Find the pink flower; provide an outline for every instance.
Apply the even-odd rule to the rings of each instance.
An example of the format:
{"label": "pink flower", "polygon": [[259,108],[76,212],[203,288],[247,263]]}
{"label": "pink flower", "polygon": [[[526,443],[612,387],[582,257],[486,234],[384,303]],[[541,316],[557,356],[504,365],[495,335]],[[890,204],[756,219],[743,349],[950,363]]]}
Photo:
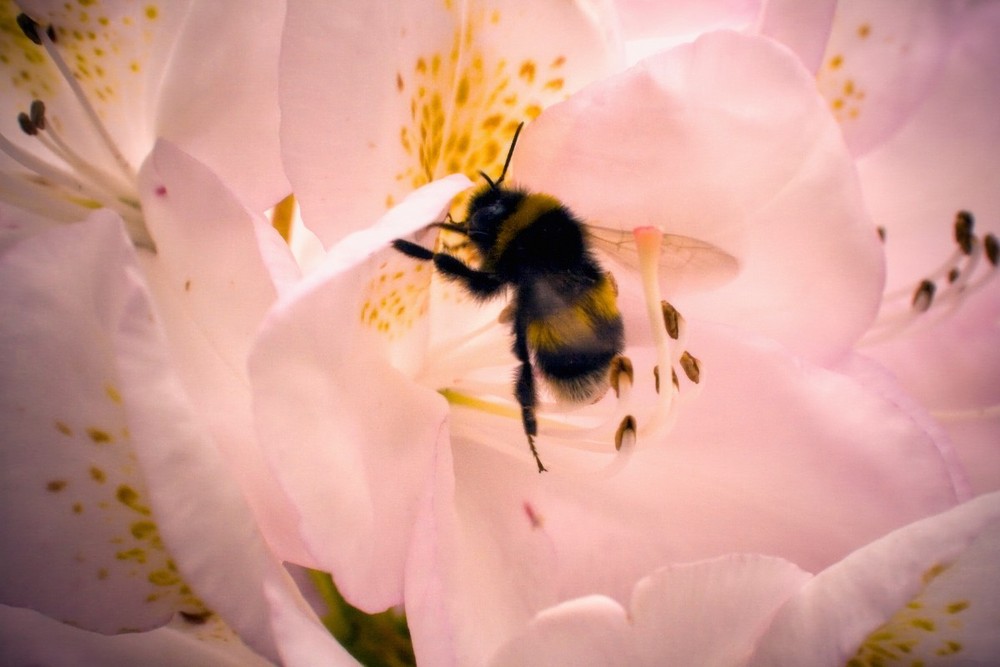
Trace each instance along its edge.
{"label": "pink flower", "polygon": [[[788,52],[765,39],[718,32],[600,81],[543,112],[525,131],[512,163],[512,182],[560,197],[587,222],[621,232],[652,225],[674,236],[667,258],[674,271],[650,280],[650,258],[639,259],[643,280],[621,252],[603,256],[616,273],[634,377],[630,393],[570,412],[546,404],[540,412],[539,450],[550,472],[536,474],[510,388],[509,330],[497,322],[504,303],[479,308],[458,289],[387,246],[438,219],[467,180],[454,176],[417,191],[373,226],[335,243],[321,267],[273,308],[250,360],[258,433],[276,473],[301,514],[301,538],[351,602],[371,612],[404,603],[419,660],[434,664],[483,664],[542,609],[576,597],[599,593],[624,602],[636,580],[665,563],[717,557],[736,551],[769,553],[816,572],[896,527],[953,505],[965,484],[947,449],[893,402],[827,367],[844,359],[874,318],[882,291],[882,250],[861,200],[853,162],[807,71]],[[358,179],[392,182],[379,130],[347,152],[292,149],[285,153],[293,183],[303,197],[303,216],[326,210],[320,222],[334,240],[366,221],[355,212],[379,207]],[[358,196],[341,208],[316,184],[335,181],[326,157],[363,166],[349,178]],[[663,334],[659,299],[668,299],[687,321],[677,339]],[[636,417],[636,441],[616,455],[615,431],[625,413]],[[700,361],[700,373],[685,374],[678,360],[686,350]],[[284,117],[300,118],[299,96],[285,96]],[[452,141],[446,115],[441,146]],[[677,387],[668,381],[670,366],[677,368]],[[660,392],[652,378],[659,362]],[[380,110],[382,96],[365,103]]]}
{"label": "pink flower", "polygon": [[[267,506],[248,507],[245,487],[266,488],[269,479],[254,447],[244,359],[255,327],[278,291],[271,272],[291,260],[274,252],[272,229],[247,207],[268,204],[287,186],[276,160],[276,82],[277,8],[244,6],[220,25],[217,5],[107,3],[70,9],[59,3],[32,3],[32,19],[7,2],[1,8],[4,80],[0,212],[0,300],[7,315],[0,326],[0,420],[3,424],[0,600],[5,661],[58,664],[82,660],[101,664],[235,661],[245,665],[288,659],[304,650],[346,662],[349,657],[323,630],[272,549],[291,517],[290,505],[275,493]],[[257,50],[249,57],[226,46],[255,35]],[[222,99],[237,103],[213,132]],[[228,76],[246,84],[238,93],[221,86]],[[246,134],[272,137],[233,145]],[[135,632],[129,639],[103,636]]]}
{"label": "pink flower", "polygon": [[[886,296],[878,319],[858,350],[887,367],[911,396],[920,401],[946,430],[968,472],[973,489],[979,493],[1000,489],[1000,354],[996,344],[1000,302],[996,263],[997,238],[1000,234],[1000,190],[997,186],[998,157],[994,148],[1000,139],[1000,125],[994,112],[1000,96],[993,74],[999,63],[992,39],[1000,23],[1000,13],[991,3],[975,7],[951,22],[960,36],[942,59],[932,86],[928,87],[920,105],[907,114],[901,128],[859,159],[859,175],[873,219],[884,231],[888,273]],[[955,222],[966,217],[965,230],[956,237]]]}
{"label": "pink flower", "polygon": [[685,662],[716,665],[800,665],[937,664],[956,659],[965,664],[992,664],[1000,648],[995,631],[997,587],[994,561],[1000,535],[1000,496],[993,494],[900,529],[860,549],[814,576],[782,559],[757,555],[730,555],[711,560],[665,567],[637,582],[627,606],[604,596],[577,598],[537,613],[520,636],[513,637],[488,664],[658,665]]}

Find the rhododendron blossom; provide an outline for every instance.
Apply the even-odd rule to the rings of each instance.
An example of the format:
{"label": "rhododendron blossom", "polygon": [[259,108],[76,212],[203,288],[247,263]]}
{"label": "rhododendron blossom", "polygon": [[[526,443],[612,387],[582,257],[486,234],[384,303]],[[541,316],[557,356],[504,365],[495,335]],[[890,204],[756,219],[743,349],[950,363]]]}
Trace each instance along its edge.
{"label": "rhododendron blossom", "polygon": [[[250,360],[258,430],[273,467],[302,516],[301,536],[350,602],[370,611],[404,603],[418,661],[482,665],[542,608],[595,592],[625,602],[635,580],[665,563],[714,557],[738,550],[774,554],[815,572],[895,527],[952,505],[967,489],[946,443],[919,428],[912,415],[845,376],[823,368],[845,357],[877,312],[883,277],[880,240],[863,208],[851,158],[808,73],[787,52],[764,39],[719,32],[593,84],[546,110],[526,127],[512,159],[510,182],[557,196],[589,223],[635,236],[601,257],[615,274],[626,330],[626,351],[634,370],[623,392],[573,411],[544,403],[536,443],[549,471],[539,476],[532,462],[511,390],[510,333],[503,321],[504,300],[484,307],[387,244],[400,236],[433,245],[427,224],[442,219],[453,194],[468,183],[446,179],[419,190],[373,226],[335,243],[321,267],[274,307]],[[299,173],[306,188],[333,169],[295,149],[285,153],[294,186]],[[616,450],[615,434],[624,414],[636,418],[635,445]],[[662,301],[673,305],[684,323],[664,336]],[[669,234],[666,250],[647,249],[645,226]],[[286,118],[308,112],[284,96]],[[679,362],[685,351],[700,364],[689,373]],[[669,272],[651,268],[664,251]],[[490,160],[482,169],[493,180],[499,171]]]}
{"label": "rhododendron blossom", "polygon": [[[257,320],[276,295],[267,230],[234,191],[241,189],[250,205],[261,206],[286,188],[271,139],[230,151],[234,136],[276,132],[276,31],[261,31],[259,58],[244,59],[253,107],[241,103],[219,133],[206,132],[213,95],[201,89],[226,71],[202,68],[196,45],[216,9],[215,5],[105,3],[78,10],[51,2],[22,7],[6,2],[1,12],[4,82],[0,173],[2,303],[9,315],[0,327],[0,411],[3,415],[2,586],[5,659],[62,663],[88,656],[96,662],[146,662],[141,656],[177,642],[176,659],[276,662],[307,645],[337,661],[348,656],[323,630],[262,534],[261,525],[287,525],[289,508],[278,494],[262,517],[252,514],[240,485],[267,483],[253,444],[242,358]],[[262,5],[210,34],[216,45],[245,37],[256,17],[280,18]],[[172,628],[119,641],[93,634],[147,631],[173,619]],[[248,170],[230,158],[270,165]],[[231,190],[206,163],[227,175]],[[270,89],[270,101],[255,96]]]}
{"label": "rhododendron blossom", "polygon": [[[997,6],[948,0],[859,2],[578,0],[276,3],[0,1],[0,305],[0,495],[0,661],[22,664],[371,664],[482,665],[571,664],[861,665],[992,661],[998,652],[996,552],[1000,546],[997,237]],[[588,302],[563,303],[563,325],[598,304],[608,322],[620,312],[625,341],[593,397],[573,403],[547,382],[531,346],[572,349],[571,326],[543,336],[548,319],[514,320],[533,288],[563,297],[555,273],[526,273],[484,299],[444,269],[495,282],[496,258],[478,244],[468,202],[477,190],[531,192],[515,215],[491,209],[506,248],[553,210],[580,229],[599,268]],[[301,217],[290,235],[263,213],[291,191]],[[537,435],[530,430],[528,386],[536,386]]]}

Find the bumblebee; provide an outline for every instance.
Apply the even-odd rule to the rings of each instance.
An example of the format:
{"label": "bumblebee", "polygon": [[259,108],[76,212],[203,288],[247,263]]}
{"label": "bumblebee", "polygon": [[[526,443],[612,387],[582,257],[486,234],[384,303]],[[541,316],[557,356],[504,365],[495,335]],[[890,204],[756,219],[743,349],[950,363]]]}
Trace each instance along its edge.
{"label": "bumblebee", "polygon": [[535,372],[559,399],[575,402],[593,401],[606,391],[611,363],[624,347],[624,331],[613,278],[604,271],[593,254],[585,224],[555,197],[503,184],[523,122],[516,130],[501,173],[496,182],[480,171],[486,183],[471,195],[464,222],[446,221],[432,225],[466,236],[480,257],[478,268],[469,265],[451,254],[436,252],[400,238],[392,242],[395,249],[412,258],[432,262],[443,277],[461,285],[477,300],[486,301],[513,290],[513,297],[508,310],[513,336],[512,351],[520,364],[514,384],[514,395],[520,406],[523,428],[540,473],[546,470],[535,447],[537,394]]}

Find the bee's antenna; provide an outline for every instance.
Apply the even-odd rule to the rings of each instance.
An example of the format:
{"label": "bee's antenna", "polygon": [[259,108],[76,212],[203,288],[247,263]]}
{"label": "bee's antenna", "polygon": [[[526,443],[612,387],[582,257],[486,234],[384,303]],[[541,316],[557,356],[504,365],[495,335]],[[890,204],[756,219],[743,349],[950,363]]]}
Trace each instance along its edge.
{"label": "bee's antenna", "polygon": [[517,127],[513,136],[507,156],[500,177],[494,182],[484,171],[479,171],[479,174],[489,183],[490,187],[494,189],[503,182],[510,164],[515,147],[520,133],[524,125],[523,120]]}

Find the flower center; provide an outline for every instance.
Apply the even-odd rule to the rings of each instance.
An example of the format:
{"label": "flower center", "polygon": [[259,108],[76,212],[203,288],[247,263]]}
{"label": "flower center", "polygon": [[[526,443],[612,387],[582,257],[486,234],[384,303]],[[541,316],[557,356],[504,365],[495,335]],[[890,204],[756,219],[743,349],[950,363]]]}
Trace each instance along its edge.
{"label": "flower center", "polygon": [[910,332],[936,324],[953,312],[972,294],[980,290],[994,279],[1000,255],[1000,245],[993,233],[981,238],[974,233],[974,217],[969,211],[958,211],[953,227],[953,239],[956,246],[944,262],[926,275],[916,286],[887,292],[884,296],[878,319],[863,340],[865,344],[881,343],[905,332]]}
{"label": "flower center", "polygon": [[[569,404],[557,400],[540,382],[537,408],[538,434],[535,439],[540,456],[548,468],[565,472],[610,475],[623,466],[637,446],[658,441],[673,427],[680,397],[700,381],[700,362],[685,349],[686,327],[681,313],[661,298],[659,282],[660,255],[663,250],[663,232],[648,226],[634,231],[641,283],[653,342],[652,348],[636,348],[632,356],[618,355],[609,367],[606,392],[591,404]],[[510,336],[503,325],[509,325],[510,305],[459,339],[453,337],[429,353],[422,381],[436,387],[456,410],[470,410],[504,419],[504,446],[522,446],[526,457],[529,453],[526,436],[521,433],[521,408],[515,397],[510,372],[514,357],[509,354]],[[485,367],[483,359],[497,360],[495,366]]]}
{"label": "flower center", "polygon": [[22,132],[35,143],[31,151],[0,133],[0,149],[14,162],[0,173],[5,200],[14,205],[58,221],[69,222],[78,221],[92,209],[109,208],[121,216],[136,247],[155,250],[155,245],[146,228],[136,186],[136,172],[124,156],[56,46],[56,32],[51,25],[44,29],[26,14],[19,14],[16,21],[28,39],[43,49],[67,85],[85,120],[85,131],[91,132],[104,155],[97,155],[75,149],[71,142],[61,134],[58,115],[50,114],[43,99],[33,99],[27,111],[19,112],[17,119]]}

